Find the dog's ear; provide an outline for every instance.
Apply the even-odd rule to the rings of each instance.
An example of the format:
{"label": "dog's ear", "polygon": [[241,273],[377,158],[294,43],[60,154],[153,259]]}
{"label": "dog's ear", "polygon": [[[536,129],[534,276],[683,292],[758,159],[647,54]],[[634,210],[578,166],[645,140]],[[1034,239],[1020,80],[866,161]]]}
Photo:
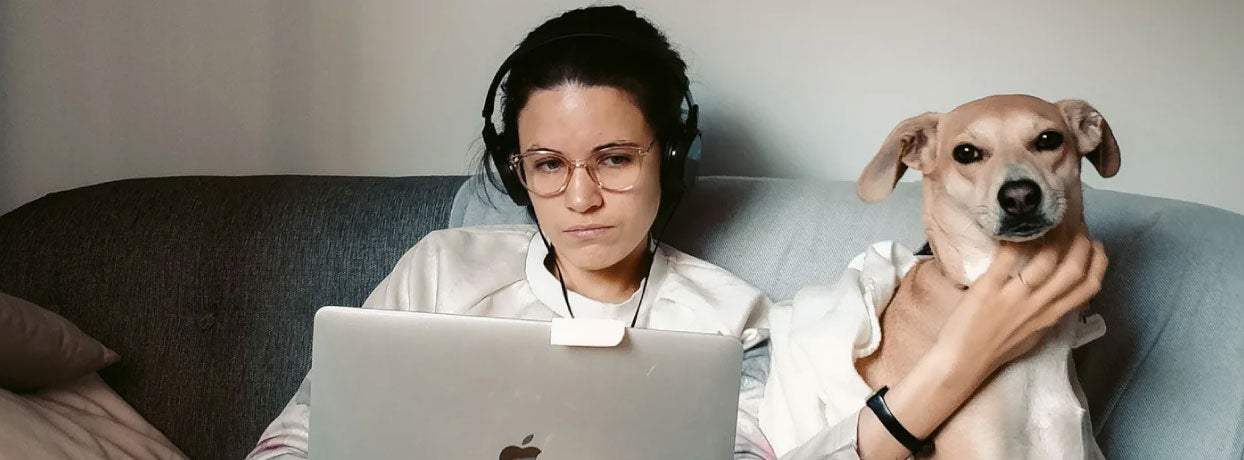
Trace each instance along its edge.
{"label": "dog's ear", "polygon": [[878,201],[888,197],[908,167],[920,170],[933,166],[936,149],[937,126],[942,114],[930,112],[903,121],[896,126],[886,139],[876,155],[865,168],[857,183],[857,195],[865,201]]}
{"label": "dog's ear", "polygon": [[1055,103],[1060,110],[1068,127],[1074,132],[1077,142],[1078,151],[1093,164],[1101,176],[1106,178],[1114,176],[1118,172],[1121,162],[1119,147],[1111,129],[1108,123],[1100,113],[1085,101],[1079,100],[1065,100]]}

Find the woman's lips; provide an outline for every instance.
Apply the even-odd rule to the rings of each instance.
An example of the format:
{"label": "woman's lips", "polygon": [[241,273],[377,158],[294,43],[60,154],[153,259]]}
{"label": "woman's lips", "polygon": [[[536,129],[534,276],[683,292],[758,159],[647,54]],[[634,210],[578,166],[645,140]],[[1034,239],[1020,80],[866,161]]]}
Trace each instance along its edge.
{"label": "woman's lips", "polygon": [[569,228],[563,231],[573,237],[581,239],[590,239],[600,236],[608,230],[612,228],[612,226],[599,225],[583,225]]}

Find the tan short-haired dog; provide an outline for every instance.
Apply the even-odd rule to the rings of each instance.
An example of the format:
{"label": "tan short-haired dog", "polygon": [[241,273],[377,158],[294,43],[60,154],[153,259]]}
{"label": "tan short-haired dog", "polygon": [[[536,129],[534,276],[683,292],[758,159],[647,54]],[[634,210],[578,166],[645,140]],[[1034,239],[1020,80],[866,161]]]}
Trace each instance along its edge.
{"label": "tan short-haired dog", "polygon": [[[1081,158],[1087,158],[1104,178],[1117,173],[1121,159],[1114,135],[1103,117],[1087,103],[1075,99],[1052,103],[1026,95],[989,96],[963,105],[946,114],[928,113],[903,121],[892,132],[859,178],[858,193],[866,202],[885,199],[908,167],[923,172],[923,220],[933,257],[921,261],[907,273],[881,318],[882,342],[875,354],[857,361],[856,366],[867,383],[875,388],[898,381],[935,342],[939,331],[969,285],[987,270],[1002,241],[1022,242],[1029,256],[1044,245],[1068,246],[1077,235],[1088,234],[1082,213]],[[1061,320],[1031,352],[1001,368],[935,433],[934,459],[1066,459],[1103,457],[1091,434],[1084,397],[1074,372],[1071,349],[1085,339],[1081,315],[1073,314]]]}

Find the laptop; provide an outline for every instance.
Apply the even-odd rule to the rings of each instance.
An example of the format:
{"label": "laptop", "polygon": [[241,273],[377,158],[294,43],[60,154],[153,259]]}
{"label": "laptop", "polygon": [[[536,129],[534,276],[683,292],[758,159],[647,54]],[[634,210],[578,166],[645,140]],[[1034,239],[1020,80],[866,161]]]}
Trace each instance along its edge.
{"label": "laptop", "polygon": [[730,336],[628,328],[617,347],[590,347],[550,345],[550,322],[325,306],[316,314],[314,327],[309,453],[312,460],[363,458],[546,460],[649,460],[653,459],[718,460],[733,457],[742,351],[740,340]]}

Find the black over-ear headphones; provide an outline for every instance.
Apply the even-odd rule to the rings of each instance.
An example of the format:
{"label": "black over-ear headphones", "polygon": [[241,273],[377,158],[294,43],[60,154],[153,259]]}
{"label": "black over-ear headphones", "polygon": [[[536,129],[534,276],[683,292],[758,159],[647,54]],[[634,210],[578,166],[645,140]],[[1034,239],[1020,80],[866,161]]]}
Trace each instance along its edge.
{"label": "black over-ear headphones", "polygon": [[[560,41],[582,38],[596,38],[616,40],[643,49],[647,47],[621,36],[602,33],[576,33],[559,36],[527,47],[521,47],[510,55],[500,66],[491,82],[482,112],[484,123],[482,134],[487,154],[491,158],[508,194],[515,203],[521,206],[530,204],[528,193],[518,179],[518,173],[508,159],[513,152],[507,152],[492,121],[493,109],[497,91],[501,82],[513,64],[535,49]],[[683,95],[688,108],[683,130],[674,140],[663,145],[660,168],[662,193],[675,196],[686,191],[694,184],[701,155],[701,138],[698,126],[698,110],[689,89]],[[668,62],[667,58],[659,61]]]}

